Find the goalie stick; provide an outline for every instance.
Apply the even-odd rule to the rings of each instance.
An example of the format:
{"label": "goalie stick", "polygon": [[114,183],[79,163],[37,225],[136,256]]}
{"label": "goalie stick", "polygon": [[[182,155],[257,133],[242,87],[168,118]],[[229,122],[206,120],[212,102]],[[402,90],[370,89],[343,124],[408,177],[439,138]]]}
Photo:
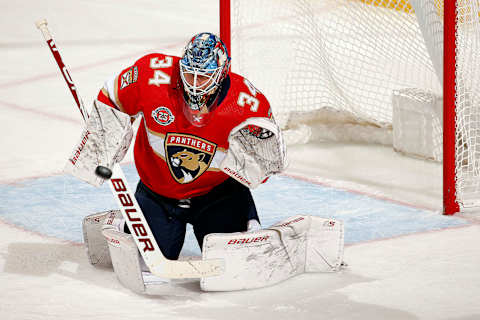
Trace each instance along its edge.
{"label": "goalie stick", "polygon": [[[224,272],[224,267],[223,260],[219,259],[211,260],[183,260],[179,261],[166,259],[162,253],[144,216],[128,184],[124,174],[118,162],[113,168],[111,177],[108,181],[110,188],[124,218],[134,240],[143,258],[151,273],[159,277],[168,278],[198,278],[219,275]],[[77,89],[61,57],[54,41],[47,27],[47,22],[45,18],[36,22],[37,28],[41,31],[72,94],[84,121],[87,122],[88,116],[82,100],[78,94]]]}

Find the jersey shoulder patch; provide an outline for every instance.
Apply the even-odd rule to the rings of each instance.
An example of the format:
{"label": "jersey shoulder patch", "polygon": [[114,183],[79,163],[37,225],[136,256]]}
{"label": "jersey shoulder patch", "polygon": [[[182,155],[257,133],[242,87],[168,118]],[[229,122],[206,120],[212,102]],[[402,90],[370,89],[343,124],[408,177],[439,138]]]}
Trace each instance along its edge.
{"label": "jersey shoulder patch", "polygon": [[138,67],[135,65],[122,72],[120,76],[120,89],[123,89],[133,83],[136,83],[138,79]]}

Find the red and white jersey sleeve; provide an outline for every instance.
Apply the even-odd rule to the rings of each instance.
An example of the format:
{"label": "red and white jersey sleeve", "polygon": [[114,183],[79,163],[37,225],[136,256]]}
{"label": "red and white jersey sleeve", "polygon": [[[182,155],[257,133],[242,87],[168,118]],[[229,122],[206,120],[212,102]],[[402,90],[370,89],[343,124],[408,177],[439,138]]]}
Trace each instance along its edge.
{"label": "red and white jersey sleeve", "polygon": [[136,61],[135,64],[122,70],[119,74],[107,80],[98,95],[97,99],[123,112],[133,116],[143,111],[139,103],[141,99],[141,94],[150,84],[158,87],[162,84],[172,84],[172,78],[177,78],[178,76],[173,74],[175,70],[174,65],[178,64],[179,57],[168,56],[160,54],[151,54],[143,57]]}
{"label": "red and white jersey sleeve", "polygon": [[123,70],[119,75],[107,81],[98,96],[99,100],[132,116],[139,114],[143,114],[143,123],[138,130],[134,150],[135,164],[142,182],[155,192],[166,197],[178,199],[185,199],[205,194],[228,178],[220,169],[220,164],[225,157],[228,149],[228,137],[232,129],[250,117],[271,117],[270,105],[264,95],[260,92],[246,79],[232,72],[226,80],[219,95],[218,104],[207,124],[202,127],[193,126],[183,114],[184,98],[180,84],[178,63],[180,58],[161,54],[151,54],[141,58],[132,66]]}

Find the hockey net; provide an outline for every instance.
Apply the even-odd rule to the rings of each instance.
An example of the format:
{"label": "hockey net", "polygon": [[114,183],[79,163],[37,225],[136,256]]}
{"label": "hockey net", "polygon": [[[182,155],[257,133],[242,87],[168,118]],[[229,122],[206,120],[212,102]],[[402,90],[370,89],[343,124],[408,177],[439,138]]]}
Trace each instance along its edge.
{"label": "hockey net", "polygon": [[[415,134],[414,139],[426,140],[420,144],[420,149],[431,148],[425,158],[441,162],[443,158],[442,127],[444,20],[444,0],[230,0],[232,69],[248,78],[269,98],[276,120],[284,131],[286,141],[290,144],[318,140],[348,140],[394,145],[394,135],[408,136],[409,127],[400,128],[414,118],[427,117],[430,125],[425,136]],[[456,75],[455,156],[456,201],[463,207],[480,205],[480,117],[479,81],[480,77],[480,53],[479,2],[475,0],[456,0],[456,37],[452,40],[456,46]],[[426,113],[407,112],[407,119],[394,116],[395,101],[413,101],[413,106],[427,104],[433,107]]]}

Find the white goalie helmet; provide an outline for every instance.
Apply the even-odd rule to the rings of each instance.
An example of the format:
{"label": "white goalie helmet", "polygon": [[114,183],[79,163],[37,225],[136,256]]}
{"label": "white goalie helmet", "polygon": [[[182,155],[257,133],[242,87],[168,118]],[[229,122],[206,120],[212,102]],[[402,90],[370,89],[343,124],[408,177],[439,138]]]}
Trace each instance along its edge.
{"label": "white goalie helmet", "polygon": [[216,93],[229,72],[230,60],[226,47],[219,37],[211,33],[201,33],[194,36],[185,47],[184,52],[179,64],[185,99],[186,104],[184,110],[186,116],[195,126],[203,126],[208,118],[208,113],[213,109]]}

